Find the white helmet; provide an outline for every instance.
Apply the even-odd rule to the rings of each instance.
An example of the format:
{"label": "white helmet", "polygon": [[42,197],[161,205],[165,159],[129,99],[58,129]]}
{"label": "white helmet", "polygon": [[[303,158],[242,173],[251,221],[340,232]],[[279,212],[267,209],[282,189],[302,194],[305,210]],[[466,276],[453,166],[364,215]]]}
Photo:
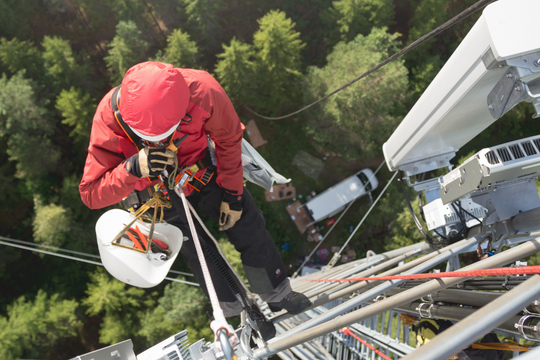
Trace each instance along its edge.
{"label": "white helmet", "polygon": [[[166,244],[168,248],[168,254],[161,253],[138,251],[134,247],[111,244],[114,239],[126,225],[133,221],[134,216],[126,211],[118,209],[112,209],[103,214],[96,223],[96,230],[98,246],[103,265],[110,274],[120,281],[137,287],[146,288],[155,286],[163,281],[179,253],[183,239],[181,230],[172,225],[164,223],[156,223],[153,238]],[[147,237],[150,230],[150,224],[138,220],[130,227],[133,229],[137,228]]]}

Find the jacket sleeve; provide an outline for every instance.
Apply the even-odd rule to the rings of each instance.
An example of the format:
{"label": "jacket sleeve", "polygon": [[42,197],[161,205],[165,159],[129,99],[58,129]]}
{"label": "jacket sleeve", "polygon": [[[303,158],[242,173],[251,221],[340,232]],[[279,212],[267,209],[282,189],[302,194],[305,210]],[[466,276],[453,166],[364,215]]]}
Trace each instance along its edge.
{"label": "jacket sleeve", "polygon": [[112,118],[112,111],[106,103],[110,100],[110,96],[106,96],[99,105],[93,122],[89,148],[82,179],[79,188],[82,200],[90,209],[97,209],[118,203],[134,189],[137,182],[141,180],[137,177],[127,172],[124,165],[122,152],[119,151],[121,143],[130,140],[124,139],[113,131],[107,124],[105,117],[110,115]]}
{"label": "jacket sleeve", "polygon": [[[207,120],[204,126],[205,131],[214,141],[216,145],[217,169],[217,184],[226,191],[232,194],[243,194],[243,171],[241,157],[241,143],[243,136],[244,126],[241,122],[229,98],[223,89],[216,80],[207,74],[206,85],[206,89],[207,97],[201,103],[210,107],[210,116]],[[204,103],[209,101],[209,105]]]}

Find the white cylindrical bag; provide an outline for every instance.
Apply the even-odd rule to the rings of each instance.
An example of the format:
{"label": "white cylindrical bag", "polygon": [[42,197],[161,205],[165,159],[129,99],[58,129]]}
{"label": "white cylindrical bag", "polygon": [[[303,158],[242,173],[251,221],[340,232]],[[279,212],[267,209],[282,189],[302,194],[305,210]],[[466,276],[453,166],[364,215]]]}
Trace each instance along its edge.
{"label": "white cylindrical bag", "polygon": [[[125,247],[113,245],[112,242],[118,233],[134,219],[133,215],[126,211],[118,209],[112,209],[103,214],[96,223],[97,241],[100,255],[104,266],[111,275],[122,282],[138,287],[147,288],[155,286],[163,281],[179,253],[183,239],[182,231],[175,226],[165,223],[155,223],[153,238],[161,241],[167,244],[171,253],[165,261],[163,254],[150,251],[146,253]],[[138,226],[143,235],[148,236],[151,224],[138,220],[132,225],[132,229]]]}

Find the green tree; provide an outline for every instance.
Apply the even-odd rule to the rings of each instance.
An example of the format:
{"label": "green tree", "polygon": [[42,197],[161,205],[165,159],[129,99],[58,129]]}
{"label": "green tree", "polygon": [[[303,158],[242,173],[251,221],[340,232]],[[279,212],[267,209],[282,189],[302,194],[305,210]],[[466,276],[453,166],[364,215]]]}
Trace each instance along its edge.
{"label": "green tree", "polygon": [[163,54],[160,51],[156,56],[156,61],[169,63],[179,68],[199,68],[198,57],[198,48],[196,43],[190,39],[189,33],[184,32],[180,29],[175,29],[167,38],[167,46]]}
{"label": "green tree", "polygon": [[108,54],[104,59],[110,74],[111,84],[117,85],[121,82],[126,71],[132,66],[145,60],[148,43],[142,39],[141,32],[133,21],[120,21],[116,28],[116,35],[108,46]]}
{"label": "green tree", "polygon": [[[347,159],[370,159],[379,154],[382,144],[394,129],[398,122],[395,113],[400,109],[400,105],[406,98],[408,84],[407,71],[402,61],[394,61],[376,72],[332,96],[322,105],[313,111],[306,123],[305,130],[310,135],[321,153],[335,152],[341,154]],[[398,34],[388,34],[385,28],[379,29],[374,28],[368,36],[358,35],[356,39],[348,43],[339,43],[328,57],[328,64],[323,68],[309,67],[305,84],[305,93],[308,94],[307,101],[319,98],[341,86],[378,63],[396,50]]]}
{"label": "green tree", "polygon": [[8,41],[4,37],[0,41],[0,60],[5,67],[13,74],[25,69],[25,76],[37,79],[43,74],[43,61],[40,50],[30,41],[22,41],[16,38]]}
{"label": "green tree", "polygon": [[[212,331],[209,326],[209,320],[206,315],[206,312],[211,310],[208,299],[199,287],[177,282],[172,282],[166,286],[162,297],[158,299],[158,304],[152,309],[147,311],[141,321],[141,329],[139,334],[147,339],[148,343],[155,343],[164,339],[176,333],[181,329],[187,329],[189,340],[193,343],[201,338],[211,339],[212,335]],[[185,280],[182,276],[177,279]]]}
{"label": "green tree", "polygon": [[253,98],[253,80],[255,73],[255,69],[253,60],[254,52],[252,48],[249,44],[245,44],[233,37],[229,46],[223,45],[224,52],[218,55],[219,60],[215,70],[217,77],[224,89],[232,100],[236,103],[249,103]]}
{"label": "green tree", "polygon": [[65,241],[69,233],[70,233],[72,220],[70,214],[65,207],[54,204],[43,205],[41,198],[36,195],[34,199],[35,218],[33,220],[34,236],[35,241],[42,244],[60,247]]}
{"label": "green tree", "polygon": [[51,358],[51,351],[63,340],[75,336],[77,328],[82,323],[76,318],[75,311],[79,304],[74,300],[61,300],[57,293],[49,297],[40,289],[34,301],[28,301],[24,296],[19,298],[7,308],[7,318],[0,315],[0,359],[33,358]]}
{"label": "green tree", "polygon": [[126,21],[135,19],[139,19],[144,12],[145,11],[144,0],[136,0],[118,1],[112,0],[114,1],[107,1],[107,5],[111,8],[116,18],[122,21]]}
{"label": "green tree", "polygon": [[[410,80],[411,88],[418,96],[424,91],[443,66],[480,15],[481,11],[459,22],[442,36],[430,40],[423,44],[412,52],[406,55],[406,60],[407,66],[410,70]],[[414,13],[409,22],[408,42],[411,43],[467,8],[477,1],[471,0],[410,0],[412,9],[414,9]]]}
{"label": "green tree", "polygon": [[40,15],[40,5],[43,5],[37,0],[5,0],[0,2],[0,34],[9,37],[28,38],[34,29],[32,27],[32,21],[35,17]]}
{"label": "green tree", "polygon": [[[163,23],[163,16],[166,14],[157,14],[156,11],[160,7],[166,6],[167,2],[171,3],[170,1],[156,0],[124,0],[120,1],[114,0],[107,0],[106,3],[109,6],[114,17],[118,21],[134,21],[147,39],[153,39],[154,42],[161,44],[165,39],[165,35],[161,26],[160,23]],[[101,4],[96,8],[100,13],[97,15],[103,17],[103,5]],[[177,1],[176,1],[168,6],[172,8]]]}
{"label": "green tree", "polygon": [[191,34],[200,44],[204,44],[205,53],[209,55],[215,54],[219,49],[223,37],[224,31],[218,20],[218,13],[226,7],[224,0],[179,0],[183,6],[180,10],[186,13],[187,19],[187,29],[194,29]]}
{"label": "green tree", "polygon": [[90,244],[95,250],[95,236],[94,229],[96,216],[102,215],[91,210],[82,202],[78,187],[81,180],[81,175],[77,173],[73,173],[73,174],[66,176],[62,179],[62,185],[60,191],[59,190],[60,198],[58,204],[63,207],[69,209],[70,215],[74,221],[71,225],[73,229],[73,233],[76,233],[77,242],[82,242],[81,239],[88,239],[87,245]]}
{"label": "green tree", "polygon": [[96,109],[95,100],[91,98],[90,94],[84,92],[77,88],[72,87],[68,90],[62,90],[56,100],[56,109],[60,111],[63,118],[62,123],[71,127],[72,129],[70,136],[74,139],[76,144],[80,149],[81,151],[85,152],[88,145],[92,123],[92,119]]}
{"label": "green tree", "polygon": [[55,36],[53,37],[45,36],[42,45],[44,49],[42,55],[44,62],[45,71],[52,83],[54,89],[57,94],[61,89],[66,89],[75,84],[80,84],[85,72],[77,63],[71,47],[68,41]]}
{"label": "green tree", "polygon": [[[444,38],[430,40],[425,44],[417,49],[413,54],[407,57],[410,61],[409,67],[411,70],[411,86],[413,91],[418,94],[421,94],[440,70],[444,64],[443,52],[440,46],[441,42],[448,46],[448,39]],[[411,26],[409,30],[409,42],[414,41],[435,28],[447,20],[448,14],[448,1],[432,0],[413,0],[414,14],[410,22]],[[434,51],[434,47],[439,48]]]}
{"label": "green tree", "polygon": [[225,5],[222,0],[180,0],[181,4],[184,5],[184,10],[188,17],[188,21],[190,21],[192,25],[196,25],[201,33],[206,34],[211,33],[214,27],[216,27],[217,18],[217,14],[220,10],[224,9]]}
{"label": "green tree", "polygon": [[[425,241],[425,239],[420,232],[414,221],[409,209],[406,204],[391,223],[392,233],[390,240],[386,242],[385,250],[388,251],[401,248],[407,246],[420,242]],[[418,197],[411,199],[411,205],[419,219],[421,219],[418,206]],[[422,222],[425,230],[429,232],[425,223]],[[394,215],[396,210],[394,209]]]}
{"label": "green tree", "polygon": [[257,95],[257,104],[259,108],[275,113],[282,106],[288,104],[298,97],[300,89],[295,85],[299,83],[301,75],[300,69],[301,51],[305,45],[300,39],[300,33],[294,30],[295,25],[282,11],[272,10],[259,20],[259,29],[254,35],[253,45],[256,51]]}
{"label": "green tree", "polygon": [[110,277],[103,269],[100,268],[90,275],[91,280],[86,291],[87,297],[80,302],[87,307],[86,313],[91,316],[102,315],[103,321],[100,328],[100,342],[106,344],[113,344],[124,340],[136,334],[139,327],[139,313],[143,311],[154,303],[152,300],[143,298],[145,293],[142,289],[126,285],[126,284]]}
{"label": "green tree", "polygon": [[343,40],[350,41],[354,39],[359,34],[368,35],[373,27],[380,27],[392,25],[394,14],[393,0],[339,0],[332,3],[334,12]]}
{"label": "green tree", "polygon": [[61,154],[57,148],[48,137],[53,133],[54,125],[47,118],[46,110],[37,102],[31,81],[24,78],[24,72],[20,72],[9,79],[4,75],[0,80],[0,137],[7,139],[9,160],[16,162],[17,177],[33,181],[54,170]]}

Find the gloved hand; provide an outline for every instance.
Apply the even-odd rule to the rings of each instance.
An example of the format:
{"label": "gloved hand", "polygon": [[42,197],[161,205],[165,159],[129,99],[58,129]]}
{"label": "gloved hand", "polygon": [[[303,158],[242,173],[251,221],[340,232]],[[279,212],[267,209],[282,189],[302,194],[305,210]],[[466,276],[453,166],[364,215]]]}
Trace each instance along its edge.
{"label": "gloved hand", "polygon": [[220,207],[219,224],[219,230],[222,231],[227,230],[233,227],[237,221],[241,218],[242,213],[243,195],[236,195],[225,193]]}
{"label": "gloved hand", "polygon": [[156,177],[168,166],[173,164],[175,154],[170,150],[162,148],[142,148],[139,152],[128,159],[125,164],[126,171],[140,178],[149,177],[151,176]]}

